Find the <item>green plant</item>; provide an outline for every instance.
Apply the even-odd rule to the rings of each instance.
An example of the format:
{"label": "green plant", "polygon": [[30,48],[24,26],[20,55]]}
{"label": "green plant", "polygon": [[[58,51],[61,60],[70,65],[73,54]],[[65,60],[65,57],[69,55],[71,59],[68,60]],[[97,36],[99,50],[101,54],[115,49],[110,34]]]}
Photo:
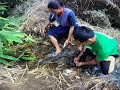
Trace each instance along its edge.
{"label": "green plant", "polygon": [[[24,50],[23,49],[18,51],[16,50],[18,49],[14,48],[15,46],[20,45],[26,43],[32,43],[36,41],[32,39],[33,38],[29,36],[19,30],[19,26],[21,23],[23,19],[24,18],[20,17],[15,18],[13,17],[3,18],[1,15],[0,20],[0,63],[2,63],[6,65],[8,65],[11,60],[17,61],[22,59],[23,60],[36,60],[36,58],[35,57],[31,57],[29,53],[26,53],[27,51],[24,53],[23,54]],[[5,13],[3,12],[7,10],[6,7],[8,6],[4,5],[1,5],[0,3],[0,14],[1,14]],[[12,47],[15,49],[10,49]]]}

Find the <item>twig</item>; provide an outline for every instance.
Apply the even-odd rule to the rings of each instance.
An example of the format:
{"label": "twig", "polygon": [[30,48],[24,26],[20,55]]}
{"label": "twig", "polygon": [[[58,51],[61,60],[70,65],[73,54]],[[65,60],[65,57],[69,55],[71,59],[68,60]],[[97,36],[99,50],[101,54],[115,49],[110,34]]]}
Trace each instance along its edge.
{"label": "twig", "polygon": [[60,74],[62,78],[62,79],[70,88],[71,86],[65,79],[61,72],[60,73]]}
{"label": "twig", "polygon": [[12,82],[13,84],[15,82],[12,76],[8,70],[7,69],[8,75],[9,75]]}
{"label": "twig", "polygon": [[9,77],[10,75],[11,82],[14,83],[15,82],[11,74],[8,69],[9,68],[3,67],[7,70]]}
{"label": "twig", "polygon": [[104,83],[102,82],[104,81],[98,83],[90,89],[88,90],[92,90],[100,84]]}
{"label": "twig", "polygon": [[28,66],[26,62],[26,68],[23,73],[20,79],[20,83],[22,80],[23,76],[24,76],[26,71],[28,70]]}

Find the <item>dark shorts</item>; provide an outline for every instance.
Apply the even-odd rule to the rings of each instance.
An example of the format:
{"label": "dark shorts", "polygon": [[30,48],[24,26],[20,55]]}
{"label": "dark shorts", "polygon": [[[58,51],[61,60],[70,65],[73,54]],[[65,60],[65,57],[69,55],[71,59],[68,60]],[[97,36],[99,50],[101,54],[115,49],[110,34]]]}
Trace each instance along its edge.
{"label": "dark shorts", "polygon": [[[119,55],[112,55],[108,57],[109,58],[105,60],[100,62],[100,64],[99,64],[102,72],[105,76],[106,75],[110,73],[114,70],[115,62],[115,61],[118,56]],[[88,57],[91,61],[92,58],[96,58],[96,55],[93,54],[91,50],[87,48],[81,57],[79,61],[81,62],[85,62],[85,61]],[[71,61],[66,63],[70,66],[76,66],[73,60],[72,59]]]}
{"label": "dark shorts", "polygon": [[59,39],[61,37],[68,35],[70,27],[69,26],[63,27],[59,25],[58,27],[54,27],[49,30],[48,35],[49,37],[49,35],[53,36],[57,39]]}

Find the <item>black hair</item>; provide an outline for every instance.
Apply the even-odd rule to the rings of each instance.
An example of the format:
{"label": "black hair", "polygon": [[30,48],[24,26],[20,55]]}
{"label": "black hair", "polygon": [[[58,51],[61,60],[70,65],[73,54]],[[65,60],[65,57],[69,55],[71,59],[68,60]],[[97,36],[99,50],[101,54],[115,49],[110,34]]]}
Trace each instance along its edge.
{"label": "black hair", "polygon": [[48,3],[48,8],[57,9],[59,9],[61,7],[59,2],[55,0],[53,0]]}
{"label": "black hair", "polygon": [[82,27],[79,26],[75,28],[74,33],[74,39],[77,40],[78,40],[82,43],[86,41],[90,38],[94,37],[94,33],[93,30],[85,26],[80,26]]}

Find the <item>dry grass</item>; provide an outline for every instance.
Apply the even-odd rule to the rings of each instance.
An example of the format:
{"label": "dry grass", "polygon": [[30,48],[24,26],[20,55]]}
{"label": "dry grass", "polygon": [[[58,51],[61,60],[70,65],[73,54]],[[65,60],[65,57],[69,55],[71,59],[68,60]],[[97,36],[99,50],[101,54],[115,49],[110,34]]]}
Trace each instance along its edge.
{"label": "dry grass", "polygon": [[[11,90],[32,90],[87,90],[85,89],[94,90],[100,90],[100,88],[103,90],[111,90],[106,86],[112,86],[112,83],[109,83],[106,78],[104,80],[99,77],[94,77],[80,74],[80,79],[77,79],[73,77],[67,77],[62,74],[62,71],[55,69],[48,68],[47,65],[39,66],[39,62],[38,61],[38,65],[35,69],[31,70],[30,71],[27,63],[24,68],[18,65],[15,66],[15,68],[0,67],[1,70],[0,75],[1,76],[0,81],[1,83],[5,83],[7,86],[11,86],[12,89]],[[44,23],[48,16],[48,12],[45,7],[46,7],[46,2],[47,4],[48,0],[42,0],[43,2],[36,0],[36,2],[32,4],[34,6],[29,5],[28,9],[26,10],[25,19],[25,20],[22,26],[20,27],[26,31],[30,31],[30,32],[34,31],[38,32],[39,29],[42,28]],[[110,28],[112,27],[106,28],[102,28],[95,26],[93,26],[85,22],[78,18],[77,19],[77,23],[81,26],[87,26],[91,28],[95,31],[99,31],[100,32],[105,33],[114,37],[117,38],[117,39],[120,44],[120,32],[118,29]],[[119,43],[119,47],[120,49],[120,45]],[[31,88],[33,89],[28,89]],[[30,4],[29,2],[28,4]],[[103,85],[104,84],[106,85]],[[103,86],[105,87],[102,87]]]}
{"label": "dry grass", "polygon": [[24,17],[25,18],[24,22],[21,26],[20,28],[21,30],[25,30],[25,32],[28,31],[30,32],[28,33],[32,34],[34,31],[34,33],[38,33],[41,28],[43,27],[44,23],[44,21],[46,21],[48,17],[48,15],[47,4],[45,4],[49,1],[47,0],[43,0],[41,1],[37,0],[35,1],[31,2],[33,1],[29,1],[25,4],[27,4],[27,6],[30,6],[26,9]]}
{"label": "dry grass", "polygon": [[[5,83],[5,86],[7,86],[13,90],[17,89],[18,90],[26,90],[30,88],[34,89],[35,90],[86,90],[87,89],[92,90],[99,90],[100,88],[104,90],[111,90],[107,88],[112,88],[113,82],[108,82],[110,81],[106,78],[102,79],[104,78],[89,76],[88,76],[80,72],[80,77],[79,79],[74,77],[67,77],[63,75],[61,70],[57,69],[53,69],[48,66],[48,64],[41,66],[34,68],[36,69],[29,70],[27,63],[26,63],[24,68],[18,65],[17,64],[15,68],[10,68],[4,67],[4,74],[0,73],[0,76],[5,77],[7,78],[5,79],[3,79],[2,83]],[[19,89],[16,88],[20,87],[19,88]],[[16,89],[13,89],[14,88]]]}

